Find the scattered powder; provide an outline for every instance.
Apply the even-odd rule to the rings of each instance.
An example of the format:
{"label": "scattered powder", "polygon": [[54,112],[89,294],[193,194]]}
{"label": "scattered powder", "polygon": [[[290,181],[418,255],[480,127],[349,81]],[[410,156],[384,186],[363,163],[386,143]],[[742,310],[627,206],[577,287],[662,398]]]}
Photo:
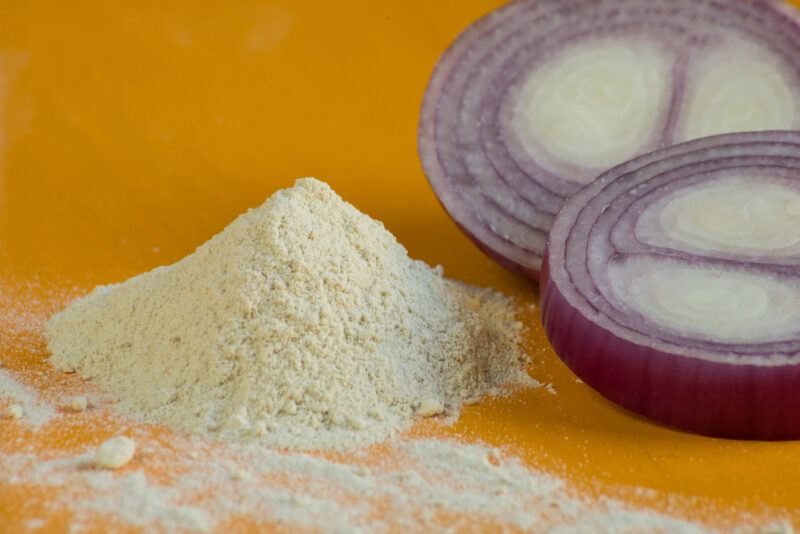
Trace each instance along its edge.
{"label": "scattered powder", "polygon": [[693,534],[713,531],[703,525],[641,509],[637,510],[611,498],[592,503],[573,494],[562,479],[531,470],[514,457],[501,450],[487,446],[432,439],[397,440],[386,453],[387,462],[369,466],[337,462],[297,452],[278,452],[261,447],[231,444],[220,450],[182,444],[196,451],[194,458],[154,446],[148,455],[169,463],[171,470],[180,473],[167,485],[160,485],[139,471],[121,474],[84,468],[90,454],[42,461],[32,455],[16,454],[0,458],[0,471],[26,482],[60,487],[51,506],[67,505],[74,518],[73,531],[91,530],[92,520],[98,514],[124,525],[146,527],[148,531],[210,531],[223,528],[234,517],[246,517],[256,524],[282,524],[290,528],[348,532],[386,532],[473,531],[485,525],[504,532],[513,529],[564,533],[661,532]]}
{"label": "scattered powder", "polygon": [[207,531],[211,523],[209,514],[198,509],[177,504],[181,496],[181,488],[161,486],[149,483],[144,473],[138,471],[118,476],[109,471],[90,469],[95,459],[91,453],[82,455],[43,461],[33,454],[13,454],[0,457],[0,477],[14,478],[16,482],[55,487],[59,490],[52,493],[48,501],[50,507],[64,507],[76,515],[70,531],[79,532],[98,516],[107,518],[125,526],[150,526],[161,531]]}
{"label": "scattered powder", "polygon": [[7,406],[6,410],[6,415],[14,419],[18,419],[24,416],[27,423],[35,427],[43,425],[50,421],[55,414],[55,410],[46,404],[40,401],[35,390],[24,385],[15,380],[13,376],[7,371],[0,368],[0,398],[6,397],[14,399],[13,403]]}
{"label": "scattered powder", "polygon": [[30,519],[25,524],[25,528],[30,531],[41,529],[45,526],[46,522],[40,519]]}
{"label": "scattered powder", "polygon": [[93,465],[98,468],[105,469],[117,469],[125,465],[132,460],[135,453],[136,446],[134,441],[124,436],[109,439],[101,444],[94,453],[93,461]]}
{"label": "scattered powder", "polygon": [[304,178],[292,188],[277,192],[261,207],[248,211],[192,254],[172,266],[161,267],[117,285],[101,286],[51,319],[45,328],[54,366],[92,378],[116,397],[118,411],[140,420],[165,424],[180,430],[295,449],[349,448],[383,439],[411,424],[413,417],[457,412],[461,405],[501,391],[501,386],[536,384],[524,371],[527,358],[519,346],[521,328],[510,300],[500,294],[445,279],[441,270],[409,258],[404,247],[380,224],[341,199],[325,183]]}
{"label": "scattered powder", "polygon": [[[581,497],[561,478],[529,468],[509,451],[481,444],[425,438],[396,440],[383,445],[377,458],[370,450],[351,452],[345,462],[301,452],[277,451],[255,443],[220,443],[186,435],[171,436],[163,442],[149,437],[145,430],[130,429],[131,435],[141,442],[142,459],[137,470],[120,472],[97,468],[99,450],[121,438],[110,439],[98,449],[0,453],[0,483],[53,488],[40,503],[46,516],[69,514],[71,533],[139,527],[149,532],[205,532],[230,530],[231,521],[241,518],[260,528],[281,525],[288,529],[359,533],[455,531],[475,531],[484,528],[500,531],[543,531],[570,534],[617,533],[663,533],[688,534],[716,532],[705,525],[641,508],[634,508],[612,498],[594,500]],[[739,534],[792,534],[791,523],[753,518],[741,519],[749,527],[737,527],[733,517],[723,531]],[[145,470],[161,473],[156,477],[146,474]],[[133,453],[134,441],[130,440],[129,451]]]}
{"label": "scattered powder", "polygon": [[795,530],[790,522],[786,521],[779,521],[772,524],[766,526],[760,529],[759,534],[795,534]]}

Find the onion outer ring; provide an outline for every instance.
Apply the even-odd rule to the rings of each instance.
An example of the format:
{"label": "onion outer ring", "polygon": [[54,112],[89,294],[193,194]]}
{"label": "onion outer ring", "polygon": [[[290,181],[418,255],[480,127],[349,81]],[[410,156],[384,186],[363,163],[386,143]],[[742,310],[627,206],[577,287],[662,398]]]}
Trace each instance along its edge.
{"label": "onion outer ring", "polygon": [[759,132],[720,135],[691,141],[636,158],[606,172],[569,201],[557,220],[546,249],[540,278],[542,318],[547,336],[560,359],[583,381],[607,399],[631,411],[668,426],[710,436],[741,439],[780,440],[800,438],[800,366],[795,353],[794,360],[782,363],[774,358],[759,366],[752,358],[739,361],[714,361],[669,350],[670,344],[655,341],[650,345],[633,341],[590,320],[592,314],[602,315],[601,309],[583,302],[574,304],[553,277],[552,269],[569,272],[562,264],[566,259],[552,257],[553,240],[566,240],[559,227],[565,218],[576,218],[575,214],[593,198],[592,193],[596,193],[622,176],[628,176],[658,159],[659,154],[676,154],[694,146],[713,150],[714,145],[745,145],[767,139],[764,147],[777,145],[789,139],[797,146],[797,159],[800,164],[800,132]]}

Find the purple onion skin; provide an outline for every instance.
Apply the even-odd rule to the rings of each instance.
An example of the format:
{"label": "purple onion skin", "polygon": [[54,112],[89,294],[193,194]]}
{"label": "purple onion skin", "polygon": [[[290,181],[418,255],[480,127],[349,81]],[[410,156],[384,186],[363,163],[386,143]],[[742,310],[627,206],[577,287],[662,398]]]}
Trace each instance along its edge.
{"label": "purple onion skin", "polygon": [[546,255],[540,278],[542,316],[546,333],[556,352],[568,367],[587,384],[609,400],[632,411],[669,426],[709,436],[739,439],[779,440],[800,439],[800,365],[779,366],[725,365],[683,356],[628,342],[595,325],[569,304],[554,284],[550,283],[548,259]]}

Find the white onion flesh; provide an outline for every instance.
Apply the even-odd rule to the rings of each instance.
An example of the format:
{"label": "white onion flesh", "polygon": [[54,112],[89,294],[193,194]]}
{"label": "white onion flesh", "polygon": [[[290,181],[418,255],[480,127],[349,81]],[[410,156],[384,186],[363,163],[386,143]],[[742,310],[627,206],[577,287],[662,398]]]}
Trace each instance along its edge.
{"label": "white onion flesh", "polygon": [[655,245],[672,245],[684,250],[701,249],[742,253],[755,252],[769,252],[774,256],[788,256],[800,253],[800,189],[783,184],[779,180],[771,181],[767,178],[754,182],[744,177],[735,176],[713,182],[702,187],[683,188],[651,206],[639,218],[636,228],[636,237],[644,242]]}
{"label": "white onion flesh", "polygon": [[689,83],[686,89],[687,95],[680,112],[685,117],[680,134],[673,141],[684,141],[712,135],[741,131],[783,130],[798,127],[798,116],[800,104],[796,89],[792,89],[793,81],[787,77],[787,72],[791,72],[781,60],[768,52],[751,45],[733,44],[712,48],[705,57],[695,59],[689,65]]}
{"label": "white onion flesh", "polygon": [[672,330],[676,335],[695,336],[719,343],[760,343],[796,339],[800,333],[800,280],[782,280],[755,272],[735,271],[703,265],[688,265],[646,259],[609,264],[609,276],[616,298],[621,302],[629,305],[653,323]]}
{"label": "white onion flesh", "polygon": [[531,154],[553,173],[560,170],[559,160],[585,168],[587,172],[564,177],[585,184],[602,171],[639,153],[652,139],[656,125],[666,112],[666,88],[671,87],[670,72],[674,60],[666,55],[664,50],[646,42],[615,40],[608,42],[579,44],[565,49],[551,62],[532,72],[528,77],[519,97],[513,127]]}

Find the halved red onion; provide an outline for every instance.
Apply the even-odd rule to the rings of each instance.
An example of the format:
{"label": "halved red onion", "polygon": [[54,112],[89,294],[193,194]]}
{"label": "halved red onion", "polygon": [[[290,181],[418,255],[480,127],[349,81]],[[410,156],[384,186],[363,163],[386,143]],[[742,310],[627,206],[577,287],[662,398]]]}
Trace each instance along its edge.
{"label": "halved red onion", "polygon": [[666,424],[699,433],[732,438],[782,439],[800,437],[800,132],[757,132],[714,136],[680,144],[633,159],[599,176],[568,201],[552,226],[542,277],[542,313],[546,332],[557,354],[581,379],[609,399],[633,411]]}
{"label": "halved red onion", "polygon": [[426,174],[439,199],[457,224],[486,252],[506,266],[537,278],[548,229],[565,200],[603,171],[634,156],[679,142],[713,134],[741,131],[800,129],[800,24],[796,9],[773,0],[519,0],[491,13],[465,30],[438,62],[425,96],[419,132],[419,149]]}

